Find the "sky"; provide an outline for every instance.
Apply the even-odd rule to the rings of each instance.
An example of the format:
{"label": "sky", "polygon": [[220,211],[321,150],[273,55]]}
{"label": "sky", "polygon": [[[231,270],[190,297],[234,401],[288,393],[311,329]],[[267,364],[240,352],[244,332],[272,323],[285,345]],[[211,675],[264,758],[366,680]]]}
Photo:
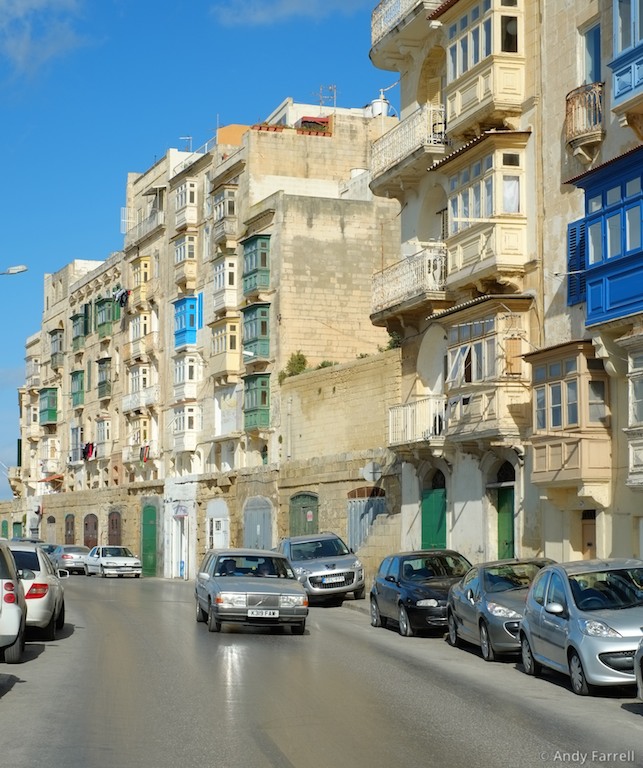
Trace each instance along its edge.
{"label": "sky", "polygon": [[[17,440],[19,436],[18,389],[25,381],[25,340],[41,328],[44,278],[75,259],[102,260],[123,247],[120,219],[128,173],[145,171],[171,148],[199,148],[214,136],[217,127],[235,123],[250,124],[263,121],[286,97],[305,104],[360,108],[379,96],[379,90],[397,83],[397,73],[377,70],[369,60],[371,16],[376,0],[176,0],[168,6],[156,0],[0,0],[0,130],[4,146],[0,214],[5,234],[0,245],[0,272],[20,263],[29,267],[23,274],[0,275],[0,301],[4,309],[4,332],[0,337],[0,500],[11,498],[6,469],[17,464]],[[386,94],[394,106],[397,88]]]}

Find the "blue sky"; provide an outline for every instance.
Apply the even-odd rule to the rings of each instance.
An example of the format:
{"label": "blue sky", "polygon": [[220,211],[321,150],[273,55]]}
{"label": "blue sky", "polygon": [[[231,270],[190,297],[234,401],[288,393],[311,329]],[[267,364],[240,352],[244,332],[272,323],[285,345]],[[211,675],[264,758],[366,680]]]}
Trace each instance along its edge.
{"label": "blue sky", "polygon": [[[24,341],[40,328],[43,303],[43,274],[56,271],[75,258],[101,260],[123,247],[120,222],[127,172],[143,172],[171,147],[186,149],[188,135],[195,149],[213,137],[216,127],[232,123],[250,124],[263,120],[288,96],[301,103],[332,104],[332,85],[335,89],[337,107],[363,107],[397,79],[396,73],[377,70],[369,60],[371,15],[376,0],[176,0],[169,6],[154,0],[0,0],[0,124],[4,143],[2,199],[3,239],[0,255],[0,271],[17,264],[28,265],[28,273],[0,277],[0,300],[4,307],[5,326],[0,363],[0,499],[11,498],[4,466],[15,466],[18,431],[18,388],[24,381]],[[396,89],[386,95],[395,104]]]}

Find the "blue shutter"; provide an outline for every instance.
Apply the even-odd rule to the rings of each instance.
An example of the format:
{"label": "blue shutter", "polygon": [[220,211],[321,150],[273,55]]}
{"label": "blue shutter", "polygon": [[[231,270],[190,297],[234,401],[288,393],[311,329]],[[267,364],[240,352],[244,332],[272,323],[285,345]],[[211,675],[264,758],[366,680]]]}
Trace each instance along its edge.
{"label": "blue shutter", "polygon": [[567,243],[567,261],[568,265],[567,302],[569,307],[586,301],[586,223],[584,219],[568,224]]}

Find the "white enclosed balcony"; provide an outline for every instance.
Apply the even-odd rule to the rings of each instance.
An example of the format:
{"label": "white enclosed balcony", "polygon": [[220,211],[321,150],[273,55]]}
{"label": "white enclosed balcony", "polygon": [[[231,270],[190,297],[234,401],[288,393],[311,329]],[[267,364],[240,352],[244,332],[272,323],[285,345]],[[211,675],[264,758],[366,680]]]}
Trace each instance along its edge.
{"label": "white enclosed balcony", "polygon": [[447,141],[446,137],[445,110],[442,105],[428,103],[420,107],[373,143],[371,167],[372,175],[371,188],[377,195],[384,195],[393,188],[400,186],[400,182],[407,184],[415,184],[426,177],[431,155],[443,155]]}
{"label": "white enclosed balcony", "polygon": [[158,385],[154,385],[126,395],[122,399],[122,411],[125,412],[152,407],[159,402],[160,390]]}
{"label": "white enclosed balcony", "polygon": [[394,406],[389,409],[389,446],[396,446],[429,441],[442,438],[446,429],[446,413],[447,401],[445,395],[431,395],[406,404]]}
{"label": "white enclosed balcony", "polygon": [[403,305],[412,305],[421,304],[434,295],[445,291],[446,281],[446,261],[447,255],[445,243],[440,242],[417,243],[418,250],[411,255],[375,274],[372,283],[372,313],[376,314]]}

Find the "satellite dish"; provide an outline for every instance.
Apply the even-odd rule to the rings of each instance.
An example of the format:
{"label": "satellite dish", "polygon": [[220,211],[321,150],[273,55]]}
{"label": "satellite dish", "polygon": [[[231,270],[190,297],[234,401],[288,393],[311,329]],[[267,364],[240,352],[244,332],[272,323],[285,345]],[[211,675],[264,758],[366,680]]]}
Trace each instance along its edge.
{"label": "satellite dish", "polygon": [[381,467],[378,463],[374,462],[369,462],[360,470],[361,476],[368,482],[377,482],[381,478],[382,474]]}

